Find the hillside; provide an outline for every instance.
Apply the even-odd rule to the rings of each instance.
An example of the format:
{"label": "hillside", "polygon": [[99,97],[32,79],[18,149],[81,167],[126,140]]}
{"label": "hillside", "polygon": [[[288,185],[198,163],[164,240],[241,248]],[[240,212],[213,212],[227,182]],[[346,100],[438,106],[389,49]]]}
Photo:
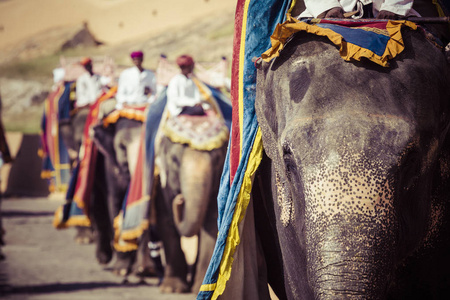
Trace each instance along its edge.
{"label": "hillside", "polygon": [[[231,61],[235,1],[227,0],[66,0],[0,0],[0,89],[3,105],[3,121],[7,130],[16,130],[28,132],[38,132],[40,115],[42,111],[42,101],[51,86],[51,70],[58,66],[61,57],[106,56],[112,57],[118,65],[127,66],[131,64],[128,54],[135,49],[143,50],[145,54],[144,66],[155,69],[161,52],[166,54],[170,60],[183,53],[191,54],[197,61],[206,62],[218,61],[223,55]],[[75,36],[85,27],[101,45],[97,46],[85,42],[69,49],[62,46],[73,41]]]}

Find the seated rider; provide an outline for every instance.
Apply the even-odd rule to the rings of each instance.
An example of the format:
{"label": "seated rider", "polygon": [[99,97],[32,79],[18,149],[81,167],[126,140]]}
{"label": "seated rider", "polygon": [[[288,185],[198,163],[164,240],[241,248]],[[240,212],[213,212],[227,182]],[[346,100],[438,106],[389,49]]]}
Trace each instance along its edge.
{"label": "seated rider", "polygon": [[167,93],[167,105],[170,115],[174,117],[181,114],[194,115],[205,115],[205,112],[202,106],[202,99],[199,90],[193,80],[194,76],[193,72],[195,63],[192,57],[188,55],[183,55],[177,58],[176,62],[182,72],[173,77],[168,84]]}
{"label": "seated rider", "polygon": [[124,105],[138,105],[147,104],[153,102],[156,91],[156,77],[153,71],[143,68],[142,64],[144,55],[142,51],[133,51],[130,56],[135,66],[124,70],[120,75],[118,83],[118,88],[116,96],[117,103],[116,105],[116,109],[122,109]]}
{"label": "seated rider", "polygon": [[304,0],[306,9],[301,13],[300,18],[308,17],[323,18],[344,18],[344,13],[349,13],[358,11],[359,17],[385,19],[401,19],[410,16],[420,16],[417,12],[412,9],[413,0],[328,0],[324,1],[310,0]]}
{"label": "seated rider", "polygon": [[92,60],[88,57],[84,57],[79,63],[85,68],[86,72],[79,76],[76,82],[76,108],[82,108],[87,107],[95,102],[100,95],[101,95],[103,86],[101,82],[101,77],[93,72],[93,67]]}

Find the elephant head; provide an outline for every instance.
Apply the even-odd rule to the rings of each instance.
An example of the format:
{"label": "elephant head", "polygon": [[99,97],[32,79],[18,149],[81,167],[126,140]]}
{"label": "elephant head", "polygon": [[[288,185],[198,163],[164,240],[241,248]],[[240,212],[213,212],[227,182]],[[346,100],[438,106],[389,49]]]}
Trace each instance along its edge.
{"label": "elephant head", "polygon": [[189,237],[198,235],[198,249],[194,275],[192,279],[192,291],[198,291],[200,287],[213,251],[217,235],[217,195],[221,173],[226,153],[226,142],[219,148],[206,151],[194,149],[186,144],[172,142],[168,137],[163,136],[156,151],[156,164],[159,168],[160,180],[160,190],[158,200],[156,200],[157,220],[164,246],[166,260],[165,275],[160,288],[163,292],[184,292],[189,290],[186,280],[187,274],[186,260],[181,248],[180,237],[184,236]]}
{"label": "elephant head", "polygon": [[161,173],[160,175],[162,184],[167,193],[166,200],[172,209],[174,223],[178,231],[181,236],[191,237],[199,233],[207,216],[214,212],[217,217],[216,206],[214,201],[217,194],[221,171],[225,155],[225,146],[209,151],[203,151],[194,149],[186,145],[171,142],[168,138],[164,137],[161,142],[159,152]]}
{"label": "elephant head", "polygon": [[439,282],[420,281],[429,274],[449,267],[449,257],[442,258],[438,248],[450,246],[448,234],[449,210],[448,188],[449,184],[449,139],[448,135],[450,94],[449,68],[441,51],[432,45],[419,33],[405,32],[406,49],[387,69],[366,61],[350,63],[341,59],[335,46],[321,38],[299,33],[287,44],[280,57],[269,63],[263,63],[257,74],[256,112],[262,132],[264,148],[272,163],[272,181],[277,228],[282,253],[285,286],[289,299],[383,299],[394,296],[398,300],[419,291],[410,287],[415,278],[422,285],[421,292],[428,293],[433,285],[442,288]]}

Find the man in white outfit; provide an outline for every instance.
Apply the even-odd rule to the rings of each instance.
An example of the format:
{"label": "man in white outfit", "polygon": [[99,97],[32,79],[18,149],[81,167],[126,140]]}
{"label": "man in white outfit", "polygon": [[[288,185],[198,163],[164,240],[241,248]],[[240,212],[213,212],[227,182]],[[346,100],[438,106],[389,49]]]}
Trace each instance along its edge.
{"label": "man in white outfit", "polygon": [[156,92],[156,75],[150,70],[144,69],[142,65],[143,59],[143,51],[136,51],[131,53],[131,57],[135,66],[121,72],[118,83],[118,88],[116,96],[116,109],[121,109],[125,105],[140,105],[150,103],[154,101],[154,96]]}
{"label": "man in white outfit", "polygon": [[193,71],[195,63],[192,57],[188,55],[182,55],[175,60],[180,68],[181,72],[173,77],[168,84],[167,93],[167,105],[169,112],[172,117],[182,114],[195,115],[206,115],[202,106],[202,99],[198,88],[192,79],[194,75]]}
{"label": "man in white outfit", "polygon": [[94,73],[92,60],[88,57],[83,57],[79,63],[85,68],[85,72],[77,78],[75,88],[76,100],[74,104],[74,109],[71,114],[70,122],[69,124],[63,123],[60,124],[60,129],[62,133],[64,141],[66,145],[70,159],[72,163],[78,159],[79,151],[83,141],[84,128],[89,112],[91,103],[92,105],[102,93],[102,88],[103,88],[99,75]]}
{"label": "man in white outfit", "polygon": [[93,72],[93,67],[91,58],[86,57],[81,60],[80,64],[84,66],[86,72],[79,76],[76,82],[76,102],[75,107],[80,108],[87,107],[95,102],[102,92],[102,88],[101,77]]}
{"label": "man in white outfit", "polygon": [[300,18],[307,17],[330,18],[344,18],[344,13],[348,13],[356,11],[362,12],[361,11],[363,7],[372,7],[371,12],[370,10],[371,15],[363,17],[374,17],[380,19],[400,19],[410,15],[419,16],[413,9],[412,11],[413,0],[327,0],[323,1],[311,0],[304,0],[306,9],[300,16]]}

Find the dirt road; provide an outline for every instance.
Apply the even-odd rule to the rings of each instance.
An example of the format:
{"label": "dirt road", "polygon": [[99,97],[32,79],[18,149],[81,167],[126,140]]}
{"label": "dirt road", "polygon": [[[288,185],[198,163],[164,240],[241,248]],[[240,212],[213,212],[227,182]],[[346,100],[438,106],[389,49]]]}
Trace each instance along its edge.
{"label": "dirt road", "polygon": [[58,206],[62,204],[62,200],[51,200],[44,198],[23,198],[19,199],[4,199],[2,205],[4,227],[6,231],[6,245],[2,248],[7,260],[0,261],[0,298],[25,300],[29,299],[54,300],[92,300],[139,299],[163,300],[174,299],[187,300],[195,299],[195,294],[172,295],[159,293],[156,278],[146,278],[144,284],[140,284],[137,278],[129,277],[129,283],[123,283],[121,278],[114,275],[108,270],[108,266],[101,266],[96,262],[94,245],[77,245],[74,241],[75,229],[57,230],[52,227],[53,213]]}

